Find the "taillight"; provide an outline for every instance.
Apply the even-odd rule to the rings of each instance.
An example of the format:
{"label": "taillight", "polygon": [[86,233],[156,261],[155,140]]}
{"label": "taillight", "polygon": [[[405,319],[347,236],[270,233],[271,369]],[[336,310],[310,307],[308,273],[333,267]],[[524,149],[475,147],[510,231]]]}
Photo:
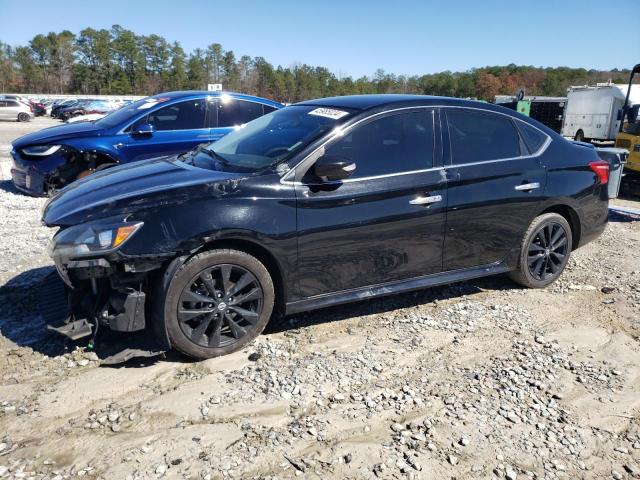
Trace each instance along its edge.
{"label": "taillight", "polygon": [[609,179],[609,169],[610,167],[608,162],[601,160],[589,162],[589,166],[598,177],[602,185],[607,184]]}

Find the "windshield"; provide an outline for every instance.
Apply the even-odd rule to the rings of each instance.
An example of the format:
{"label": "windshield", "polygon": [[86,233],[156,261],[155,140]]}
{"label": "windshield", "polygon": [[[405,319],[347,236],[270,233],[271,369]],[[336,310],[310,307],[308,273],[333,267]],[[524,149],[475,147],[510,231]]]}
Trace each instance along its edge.
{"label": "windshield", "polygon": [[273,112],[252,121],[196,152],[200,156],[213,152],[209,156],[226,166],[230,166],[242,171],[260,170],[287,159],[313,141],[346,121],[354,111],[346,109],[320,108],[313,106],[297,106],[293,105]]}
{"label": "windshield", "polygon": [[147,109],[152,107],[168,99],[155,99],[152,97],[136,101],[116,110],[94,123],[101,128],[112,128],[128,120],[138,113],[142,113]]}

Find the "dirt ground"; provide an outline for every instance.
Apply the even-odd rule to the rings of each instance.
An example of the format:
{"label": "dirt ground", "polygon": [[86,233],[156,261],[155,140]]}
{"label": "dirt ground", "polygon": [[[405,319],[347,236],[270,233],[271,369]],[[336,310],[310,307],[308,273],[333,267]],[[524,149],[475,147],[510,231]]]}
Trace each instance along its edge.
{"label": "dirt ground", "polygon": [[[197,363],[173,353],[116,367],[101,366],[99,355],[79,345],[67,344],[47,333],[38,312],[40,282],[52,269],[45,248],[53,232],[39,223],[43,201],[16,193],[9,179],[9,144],[16,136],[56,123],[49,119],[37,119],[28,124],[0,123],[0,236],[2,240],[0,278],[0,478],[60,479],[81,476],[104,479],[331,478],[347,479],[390,478],[454,479],[517,478],[640,478],[640,215],[611,212],[608,229],[598,240],[575,252],[561,280],[545,290],[523,290],[503,277],[489,278],[290,317],[273,323],[255,343],[233,355]],[[640,208],[639,201],[627,197],[611,205]]]}

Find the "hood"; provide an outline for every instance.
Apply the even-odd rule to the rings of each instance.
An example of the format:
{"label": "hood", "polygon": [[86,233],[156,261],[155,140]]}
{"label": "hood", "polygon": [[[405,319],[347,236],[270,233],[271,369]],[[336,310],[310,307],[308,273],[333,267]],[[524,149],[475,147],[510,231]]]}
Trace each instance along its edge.
{"label": "hood", "polygon": [[43,222],[48,226],[68,226],[110,216],[133,213],[150,208],[155,208],[170,204],[182,203],[206,196],[219,196],[230,189],[235,189],[242,175],[199,168],[186,164],[171,157],[164,157],[115,167],[94,174],[70,185],[59,192],[46,203],[43,213]]}
{"label": "hood", "polygon": [[17,149],[32,145],[39,145],[57,142],[70,138],[86,137],[91,136],[100,135],[104,130],[90,123],[84,124],[74,124],[70,125],[66,124],[43,129],[36,132],[25,135],[13,141],[12,146]]}

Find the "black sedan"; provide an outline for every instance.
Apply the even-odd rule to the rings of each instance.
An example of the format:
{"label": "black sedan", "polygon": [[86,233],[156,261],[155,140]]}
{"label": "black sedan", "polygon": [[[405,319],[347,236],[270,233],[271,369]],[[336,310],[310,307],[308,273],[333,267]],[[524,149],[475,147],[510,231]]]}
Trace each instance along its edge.
{"label": "black sedan", "polygon": [[513,111],[487,104],[450,98],[392,95],[333,97],[303,102],[258,118],[219,140],[186,154],[115,167],[70,185],[50,200],[43,213],[46,225],[61,227],[53,239],[51,254],[70,292],[71,318],[59,331],[76,337],[93,333],[98,323],[120,331],[140,330],[150,323],[166,348],[174,348],[201,359],[239,350],[260,333],[275,312],[287,314],[504,272],[521,285],[534,288],[546,287],[560,276],[572,251],[597,237],[606,227],[608,167],[591,146],[569,142],[545,126]]}

